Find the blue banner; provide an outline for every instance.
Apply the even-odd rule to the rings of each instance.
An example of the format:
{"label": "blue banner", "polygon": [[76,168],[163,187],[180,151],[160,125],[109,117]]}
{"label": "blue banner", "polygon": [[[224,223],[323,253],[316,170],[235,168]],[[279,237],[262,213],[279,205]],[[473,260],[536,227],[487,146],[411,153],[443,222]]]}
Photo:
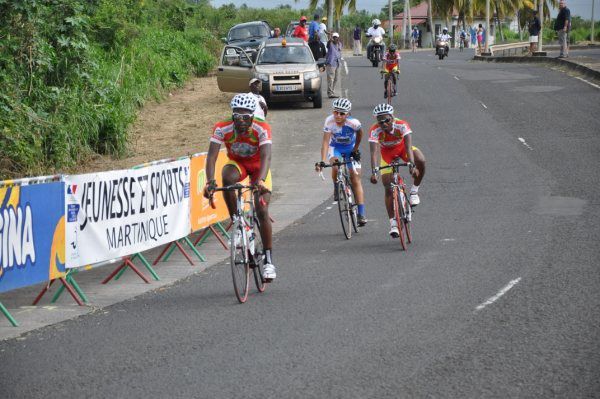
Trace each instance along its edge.
{"label": "blue banner", "polygon": [[0,293],[50,280],[64,275],[65,263],[64,182],[59,182],[46,183],[20,186],[0,187]]}

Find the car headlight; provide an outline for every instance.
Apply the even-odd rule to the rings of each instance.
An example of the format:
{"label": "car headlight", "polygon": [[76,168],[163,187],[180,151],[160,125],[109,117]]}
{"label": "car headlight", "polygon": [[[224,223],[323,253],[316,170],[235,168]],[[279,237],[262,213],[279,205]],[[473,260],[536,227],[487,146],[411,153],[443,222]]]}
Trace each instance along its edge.
{"label": "car headlight", "polygon": [[319,76],[319,72],[317,71],[312,71],[304,73],[304,79],[306,80],[316,78]]}
{"label": "car headlight", "polygon": [[268,82],[269,80],[269,75],[264,73],[259,73],[258,75],[257,73],[257,78],[261,80],[261,81]]}

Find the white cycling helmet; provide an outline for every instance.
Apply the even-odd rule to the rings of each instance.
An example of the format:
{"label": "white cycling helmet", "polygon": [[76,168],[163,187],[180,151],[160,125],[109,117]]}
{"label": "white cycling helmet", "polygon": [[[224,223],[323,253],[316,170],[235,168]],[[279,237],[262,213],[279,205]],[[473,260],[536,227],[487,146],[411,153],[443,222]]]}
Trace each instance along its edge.
{"label": "white cycling helmet", "polygon": [[388,114],[393,115],[394,109],[392,105],[385,103],[381,103],[383,104],[378,104],[374,109],[372,114],[376,117],[380,115],[383,115]]}
{"label": "white cycling helmet", "polygon": [[242,93],[234,96],[231,101],[230,105],[232,109],[237,108],[244,109],[252,111],[255,111],[258,103],[256,98],[253,94],[247,93]]}
{"label": "white cycling helmet", "polygon": [[332,106],[333,110],[338,111],[345,112],[347,113],[351,111],[352,104],[351,103],[348,99],[344,98],[339,98],[334,101],[333,100]]}
{"label": "white cycling helmet", "polygon": [[372,22],[373,25],[381,25],[381,21],[378,19],[373,19]]}

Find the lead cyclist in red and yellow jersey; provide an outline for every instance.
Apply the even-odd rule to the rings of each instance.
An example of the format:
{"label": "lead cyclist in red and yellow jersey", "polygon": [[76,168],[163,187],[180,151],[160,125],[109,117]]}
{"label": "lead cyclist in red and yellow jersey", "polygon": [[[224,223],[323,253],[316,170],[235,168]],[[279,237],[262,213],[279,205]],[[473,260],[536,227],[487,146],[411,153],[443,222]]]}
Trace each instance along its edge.
{"label": "lead cyclist in red and yellow jersey", "polygon": [[[255,118],[253,114],[258,104],[256,97],[250,93],[236,94],[231,102],[232,118],[215,124],[209,147],[206,165],[207,182],[204,192],[207,198],[215,187],[215,165],[221,145],[225,145],[229,160],[223,168],[222,173],[223,186],[236,184],[249,176],[251,184],[257,185],[258,191],[254,198],[257,215],[260,225],[260,231],[265,253],[264,279],[270,281],[276,278],[276,270],[272,260],[272,230],[271,221],[268,210],[272,187],[270,167],[271,155],[271,126],[262,119]],[[236,201],[235,192],[229,191],[223,191],[224,198],[231,217],[236,211]]]}

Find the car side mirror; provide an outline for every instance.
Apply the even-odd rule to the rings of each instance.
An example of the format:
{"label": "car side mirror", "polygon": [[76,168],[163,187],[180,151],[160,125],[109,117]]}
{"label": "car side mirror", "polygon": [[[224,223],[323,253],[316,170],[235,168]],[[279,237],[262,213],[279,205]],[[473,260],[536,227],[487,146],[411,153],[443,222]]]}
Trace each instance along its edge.
{"label": "car side mirror", "polygon": [[226,44],[227,42],[227,38],[226,37],[222,37],[221,40],[222,42]]}

